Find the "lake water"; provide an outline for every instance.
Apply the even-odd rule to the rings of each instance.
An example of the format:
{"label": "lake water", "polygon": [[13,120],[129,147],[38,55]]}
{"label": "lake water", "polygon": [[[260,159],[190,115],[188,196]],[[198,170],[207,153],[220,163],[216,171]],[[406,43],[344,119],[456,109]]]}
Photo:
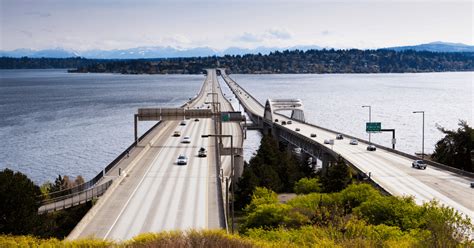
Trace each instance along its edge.
{"label": "lake water", "polygon": [[[204,75],[128,75],[106,74],[69,74],[63,70],[0,70],[0,169],[7,167],[24,173],[38,183],[54,179],[58,174],[74,176],[81,175],[88,179],[94,176],[133,142],[133,115],[139,107],[177,107],[196,94],[204,79]],[[266,98],[301,98],[305,106],[306,119],[310,122],[356,136],[366,138],[364,130],[368,115],[368,109],[362,109],[360,105],[372,105],[372,120],[382,122],[382,128],[395,128],[397,133],[397,149],[412,153],[421,149],[421,115],[412,114],[412,110],[426,110],[425,148],[431,152],[435,143],[442,135],[436,128],[436,124],[455,129],[459,118],[472,123],[473,97],[473,72],[462,73],[392,74],[275,75],[230,75],[264,104]],[[245,144],[246,160],[258,145],[260,135],[251,131]],[[391,134],[372,134],[372,140],[383,145],[390,145]],[[141,122],[139,128],[141,133],[155,123]]]}
{"label": "lake water", "polygon": [[[422,134],[422,115],[411,112],[421,110],[425,111],[425,152],[429,153],[433,151],[436,142],[444,136],[436,127],[440,126],[450,129],[457,129],[459,120],[466,120],[472,127],[473,121],[473,104],[474,72],[456,72],[451,73],[361,74],[323,74],[275,75],[230,75],[234,80],[247,90],[263,104],[269,98],[299,98],[303,101],[306,120],[311,123],[358,137],[368,139],[368,135],[365,131],[365,123],[369,118],[369,108],[362,108],[362,105],[370,105],[372,110],[372,122],[382,122],[382,129],[396,129],[396,149],[410,153],[421,152]],[[392,137],[392,132],[371,134],[372,142],[391,147]]]}

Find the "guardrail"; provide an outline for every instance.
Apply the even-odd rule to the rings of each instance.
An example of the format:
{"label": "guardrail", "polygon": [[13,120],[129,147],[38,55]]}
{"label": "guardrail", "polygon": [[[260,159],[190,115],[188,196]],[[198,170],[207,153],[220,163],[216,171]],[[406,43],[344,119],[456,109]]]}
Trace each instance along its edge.
{"label": "guardrail", "polygon": [[[131,145],[120,154],[101,171],[93,178],[89,181],[77,186],[67,189],[59,191],[51,192],[45,197],[48,199],[60,199],[60,197],[71,195],[91,188],[104,177],[105,174],[107,173],[126,156],[128,155],[132,148],[136,146],[137,142],[133,142]],[[141,141],[147,135],[158,126],[162,122],[158,122],[142,135],[138,138],[138,142]],[[40,204],[44,205],[46,200],[43,200]],[[43,195],[38,197],[43,198]]]}
{"label": "guardrail", "polygon": [[104,194],[108,188],[109,188],[113,181],[110,180],[105,183],[80,192],[76,192],[72,194],[58,197],[52,199],[48,199],[43,201],[43,206],[40,207],[38,211],[40,214],[59,210],[71,207],[85,203]]}

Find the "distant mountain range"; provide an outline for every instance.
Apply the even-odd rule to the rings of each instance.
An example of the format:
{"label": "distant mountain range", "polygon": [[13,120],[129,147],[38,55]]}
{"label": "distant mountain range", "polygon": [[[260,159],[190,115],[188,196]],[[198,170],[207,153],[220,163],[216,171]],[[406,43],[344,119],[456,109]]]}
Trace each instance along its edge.
{"label": "distant mountain range", "polygon": [[[271,47],[259,47],[252,49],[234,47],[230,47],[224,50],[216,50],[209,47],[199,47],[187,49],[183,49],[170,47],[154,46],[156,47],[140,47],[127,49],[113,50],[96,50],[78,51],[66,50],[61,48],[41,50],[23,49],[18,49],[11,51],[0,51],[0,57],[22,57],[39,58],[43,57],[48,58],[57,58],[82,57],[94,59],[137,59],[142,58],[146,59],[153,58],[166,58],[189,57],[222,56],[227,55],[264,54],[268,54],[273,51],[292,50],[298,49],[301,50],[308,50],[312,49],[319,50],[324,48],[317,46],[296,46],[283,48]],[[398,51],[409,50],[423,51],[442,52],[474,52],[474,46],[458,43],[436,42],[412,46],[389,47],[384,49],[389,49]]]}
{"label": "distant mountain range", "polygon": [[474,46],[472,46],[460,43],[454,43],[442,42],[439,41],[430,43],[411,46],[404,46],[385,48],[388,49],[399,51],[408,50],[422,51],[441,52],[474,52]]}

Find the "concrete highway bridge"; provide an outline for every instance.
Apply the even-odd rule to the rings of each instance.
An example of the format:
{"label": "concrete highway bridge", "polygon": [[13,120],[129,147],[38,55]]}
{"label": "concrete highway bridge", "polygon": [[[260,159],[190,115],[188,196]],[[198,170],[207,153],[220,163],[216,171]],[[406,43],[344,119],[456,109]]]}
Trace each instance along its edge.
{"label": "concrete highway bridge", "polygon": [[[425,170],[412,169],[411,164],[417,157],[378,145],[376,151],[366,151],[368,142],[358,138],[359,145],[349,145],[350,135],[343,134],[344,140],[335,140],[336,131],[314,125],[305,121],[303,102],[296,99],[268,99],[264,105],[227,75],[224,69],[208,69],[202,87],[196,96],[179,108],[174,109],[156,108],[138,109],[134,121],[160,120],[155,126],[142,136],[138,138],[135,123],[135,142],[93,179],[83,186],[49,200],[40,208],[39,212],[49,212],[79,204],[98,198],[97,202],[69,235],[68,239],[90,237],[119,240],[129,239],[141,233],[175,230],[224,228],[232,231],[233,215],[229,185],[241,175],[243,168],[243,140],[247,122],[242,119],[242,113],[236,112],[222,91],[222,87],[229,87],[240,103],[250,120],[254,123],[251,127],[259,129],[294,147],[301,148],[302,152],[320,161],[324,170],[340,157],[361,174],[370,175],[370,181],[388,194],[399,196],[412,195],[418,204],[434,199],[474,219],[474,191],[468,187],[474,175],[434,163]],[[188,157],[188,165],[177,165],[176,160],[180,153]],[[198,157],[198,150],[202,147],[206,148],[208,157]],[[190,143],[182,143],[184,136],[190,136]],[[325,139],[333,139],[333,144],[324,144]],[[226,84],[219,85],[219,75]],[[282,111],[291,111],[289,116],[283,115]],[[180,132],[180,137],[173,136],[176,131]]]}
{"label": "concrete highway bridge", "polygon": [[[416,202],[420,204],[434,199],[445,205],[453,208],[474,220],[474,190],[470,188],[470,183],[474,181],[474,174],[462,171],[440,164],[428,161],[428,166],[426,170],[420,170],[412,168],[412,162],[418,157],[375,144],[377,151],[367,151],[368,141],[358,138],[358,145],[352,145],[348,142],[355,137],[343,134],[343,140],[337,140],[336,135],[341,133],[306,122],[302,111],[303,105],[301,101],[294,99],[269,99],[264,106],[248,92],[227,75],[224,69],[219,69],[220,74],[232,91],[251,120],[265,132],[270,133],[275,137],[296,147],[301,148],[303,152],[321,161],[323,169],[340,157],[355,170],[365,175],[370,175],[370,180],[386,193],[397,196],[413,196]],[[277,112],[281,110],[291,111],[291,116],[286,116]],[[325,144],[324,140],[332,140],[330,144]],[[290,120],[291,124],[281,125]]]}

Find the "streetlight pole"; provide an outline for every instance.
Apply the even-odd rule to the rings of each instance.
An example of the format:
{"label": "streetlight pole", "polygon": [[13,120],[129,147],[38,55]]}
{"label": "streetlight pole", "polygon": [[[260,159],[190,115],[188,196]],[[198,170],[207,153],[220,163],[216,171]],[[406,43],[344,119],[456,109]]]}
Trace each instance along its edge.
{"label": "streetlight pole", "polygon": [[424,128],[425,124],[424,126],[425,118],[425,112],[423,111],[413,111],[413,113],[421,113],[422,115],[422,160],[424,160]]}
{"label": "streetlight pole", "polygon": [[[362,108],[368,108],[369,110],[369,122],[371,122],[371,106],[369,105],[363,105]],[[371,132],[369,132],[369,146],[371,143]]]}
{"label": "streetlight pole", "polygon": [[231,192],[232,197],[231,206],[232,210],[231,215],[231,220],[232,224],[231,229],[233,235],[234,231],[234,205],[234,193],[235,179],[234,177],[235,173],[234,156],[233,139],[233,135],[228,135],[218,134],[212,135],[214,134],[209,134],[207,135],[203,135],[200,137],[204,138],[211,137],[230,138],[231,144],[231,181],[232,179]]}

